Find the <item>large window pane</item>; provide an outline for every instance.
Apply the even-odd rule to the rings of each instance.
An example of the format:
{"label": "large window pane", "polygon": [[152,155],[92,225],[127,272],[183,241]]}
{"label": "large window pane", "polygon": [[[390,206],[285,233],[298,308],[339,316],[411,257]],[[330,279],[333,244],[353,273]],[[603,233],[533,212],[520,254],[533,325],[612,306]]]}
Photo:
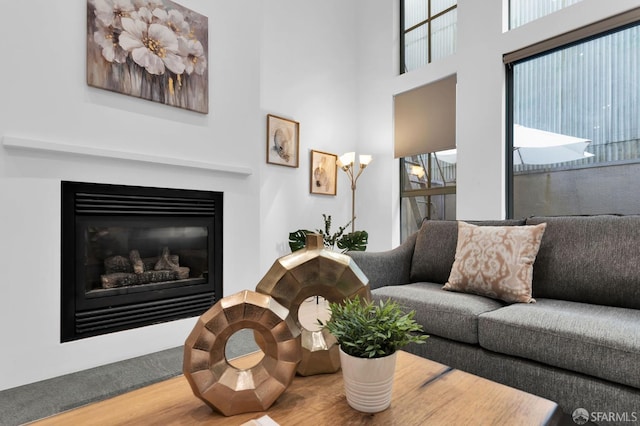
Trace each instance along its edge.
{"label": "large window pane", "polygon": [[452,11],[433,20],[432,25],[432,53],[431,60],[434,61],[443,57],[451,55],[456,51],[457,16],[457,8]]}
{"label": "large window pane", "polygon": [[510,0],[509,7],[510,28],[515,28],[576,3],[580,2],[582,0]]}
{"label": "large window pane", "polygon": [[635,26],[513,65],[513,135],[514,155],[513,178],[513,216],[615,213],[627,214],[640,213],[640,197],[636,188],[640,172],[640,26]]}
{"label": "large window pane", "polygon": [[456,6],[457,2],[457,0],[431,0],[431,16],[434,16],[442,12],[448,8],[455,6]]}
{"label": "large window pane", "polygon": [[403,9],[401,17],[401,41],[402,45],[401,62],[401,73],[415,69],[441,58],[455,53],[456,47],[457,13],[457,0],[401,0]]}
{"label": "large window pane", "polygon": [[428,62],[428,27],[426,24],[406,34],[405,39],[405,71],[410,71],[420,67]]}
{"label": "large window pane", "polygon": [[410,28],[419,23],[428,19],[428,0],[405,0],[404,5],[404,30]]}

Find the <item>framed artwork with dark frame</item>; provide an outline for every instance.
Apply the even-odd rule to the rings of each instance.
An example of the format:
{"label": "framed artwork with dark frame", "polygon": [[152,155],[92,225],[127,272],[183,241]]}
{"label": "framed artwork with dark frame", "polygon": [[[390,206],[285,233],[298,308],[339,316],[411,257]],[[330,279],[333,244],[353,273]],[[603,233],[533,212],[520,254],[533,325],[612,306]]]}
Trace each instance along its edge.
{"label": "framed artwork with dark frame", "polygon": [[336,162],[338,158],[336,154],[327,153],[321,151],[311,150],[310,173],[310,193],[314,194],[329,195],[336,195],[337,191],[337,167]]}
{"label": "framed artwork with dark frame", "polygon": [[299,122],[269,114],[267,116],[267,163],[297,168],[299,165]]}

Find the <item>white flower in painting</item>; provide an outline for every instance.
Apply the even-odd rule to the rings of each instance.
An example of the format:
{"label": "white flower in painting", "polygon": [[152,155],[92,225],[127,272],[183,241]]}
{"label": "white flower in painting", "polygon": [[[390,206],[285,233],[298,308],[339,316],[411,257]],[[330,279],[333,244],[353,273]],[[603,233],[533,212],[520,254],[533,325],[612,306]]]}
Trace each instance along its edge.
{"label": "white flower in painting", "polygon": [[101,48],[102,56],[109,62],[124,63],[129,53],[123,49],[119,44],[118,40],[120,31],[116,30],[112,27],[102,27],[94,32],[94,40]]}
{"label": "white flower in painting", "polygon": [[129,0],[92,0],[93,4],[95,8],[94,12],[97,22],[106,27],[110,27],[121,28],[120,21],[122,17],[129,17],[131,13],[135,10],[133,3]]}
{"label": "white flower in painting", "polygon": [[134,7],[130,0],[91,0],[94,7],[95,22],[97,27],[93,35],[94,42],[101,48],[101,55],[109,62],[124,63],[128,53],[121,48],[119,44],[119,36],[122,30],[121,18],[128,16],[134,12]]}
{"label": "white flower in painting", "polygon": [[195,71],[196,74],[201,75],[204,73],[207,67],[207,62],[203,46],[200,41],[193,39],[187,39],[183,37],[178,38],[179,46],[179,54],[183,59],[185,66],[185,72],[190,75]]}
{"label": "white flower in painting", "polygon": [[163,0],[134,0],[134,3],[137,8],[145,7],[149,9],[154,9],[154,8],[163,6]]}
{"label": "white flower in painting", "polygon": [[131,14],[131,18],[135,21],[135,20],[139,20],[149,24],[153,23],[153,16],[151,12],[148,8],[144,7],[141,7],[141,8]]}
{"label": "white flower in painting", "polygon": [[178,11],[173,9],[168,12],[160,8],[156,8],[153,12],[153,14],[159,21],[161,23],[172,29],[179,37],[181,35],[186,36],[190,33],[190,26],[188,22],[184,18],[183,14]]}
{"label": "white flower in painting", "polygon": [[174,32],[165,26],[158,24],[148,24],[141,20],[134,20],[130,18],[122,18],[122,23],[124,31],[119,38],[119,43],[122,48],[130,52],[131,56],[135,63],[143,67],[151,74],[159,75],[164,74],[166,68],[176,74],[181,74],[185,71],[185,66],[180,56],[178,56],[178,40]]}

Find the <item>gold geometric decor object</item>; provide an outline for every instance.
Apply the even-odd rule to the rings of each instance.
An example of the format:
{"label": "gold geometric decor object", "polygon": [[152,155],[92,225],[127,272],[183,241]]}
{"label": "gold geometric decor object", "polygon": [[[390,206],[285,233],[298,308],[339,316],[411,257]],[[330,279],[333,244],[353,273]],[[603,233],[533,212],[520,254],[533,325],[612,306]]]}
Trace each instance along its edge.
{"label": "gold geometric decor object", "polygon": [[[361,299],[370,300],[371,296],[368,279],[350,257],[324,248],[323,237],[317,234],[307,234],[306,247],[278,259],[256,287],[256,292],[271,296],[288,310],[295,323],[301,330],[302,359],[298,365],[297,374],[304,376],[335,372],[340,368],[339,349],[335,338],[325,330],[311,331],[301,325],[298,314],[300,306],[306,299],[315,296],[322,296],[329,302],[339,303],[346,299],[359,295]],[[260,345],[259,337],[255,340]]]}
{"label": "gold geometric decor object", "polygon": [[[246,290],[221,299],[200,317],[194,328],[186,340],[184,350],[183,372],[195,395],[212,408],[226,416],[268,409],[290,384],[296,374],[296,367],[301,358],[300,330],[291,317],[288,310],[270,296]],[[240,369],[231,365],[225,357],[225,347],[228,340],[234,333],[245,328],[253,329],[256,334],[260,336],[264,355],[259,363],[249,369]]]}

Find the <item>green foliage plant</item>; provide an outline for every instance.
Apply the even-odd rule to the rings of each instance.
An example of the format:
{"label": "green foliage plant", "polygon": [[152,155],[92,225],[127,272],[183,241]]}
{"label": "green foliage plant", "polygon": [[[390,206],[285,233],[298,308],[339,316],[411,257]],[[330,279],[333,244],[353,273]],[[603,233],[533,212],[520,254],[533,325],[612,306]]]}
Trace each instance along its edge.
{"label": "green foliage plant", "polygon": [[351,223],[351,221],[344,225],[339,227],[337,232],[331,235],[331,230],[332,220],[331,215],[322,214],[325,226],[324,225],[324,229],[316,229],[317,233],[323,236],[325,247],[329,248],[333,248],[338,240],[342,237],[345,230]]}
{"label": "green foliage plant", "polygon": [[337,247],[342,250],[343,253],[349,251],[366,251],[366,247],[368,243],[368,233],[363,230],[346,234],[336,242]]}
{"label": "green foliage plant", "polygon": [[[315,233],[322,235],[325,248],[332,249],[336,246],[344,253],[350,251],[365,251],[368,243],[368,234],[365,230],[344,234],[344,230],[351,224],[351,220],[345,225],[338,228],[338,231],[332,234],[331,231],[332,219],[330,215],[323,214],[324,225],[324,229],[316,229]],[[292,253],[305,247],[306,243],[306,235],[315,232],[310,230],[300,229],[289,234],[289,245]]]}
{"label": "green foliage plant", "polygon": [[336,339],[344,352],[352,356],[362,358],[378,358],[393,354],[397,350],[411,343],[423,344],[429,336],[423,334],[423,327],[414,320],[415,311],[410,311],[406,314],[398,303],[389,299],[385,301],[381,300],[377,303],[361,299],[357,295],[351,299],[345,299],[342,304],[333,302],[328,305],[332,316],[324,323],[318,319],[319,324],[327,329]]}
{"label": "green foliage plant", "polygon": [[306,235],[314,232],[313,231],[300,229],[296,231],[289,233],[289,245],[292,252],[299,250],[304,248],[306,244]]}

